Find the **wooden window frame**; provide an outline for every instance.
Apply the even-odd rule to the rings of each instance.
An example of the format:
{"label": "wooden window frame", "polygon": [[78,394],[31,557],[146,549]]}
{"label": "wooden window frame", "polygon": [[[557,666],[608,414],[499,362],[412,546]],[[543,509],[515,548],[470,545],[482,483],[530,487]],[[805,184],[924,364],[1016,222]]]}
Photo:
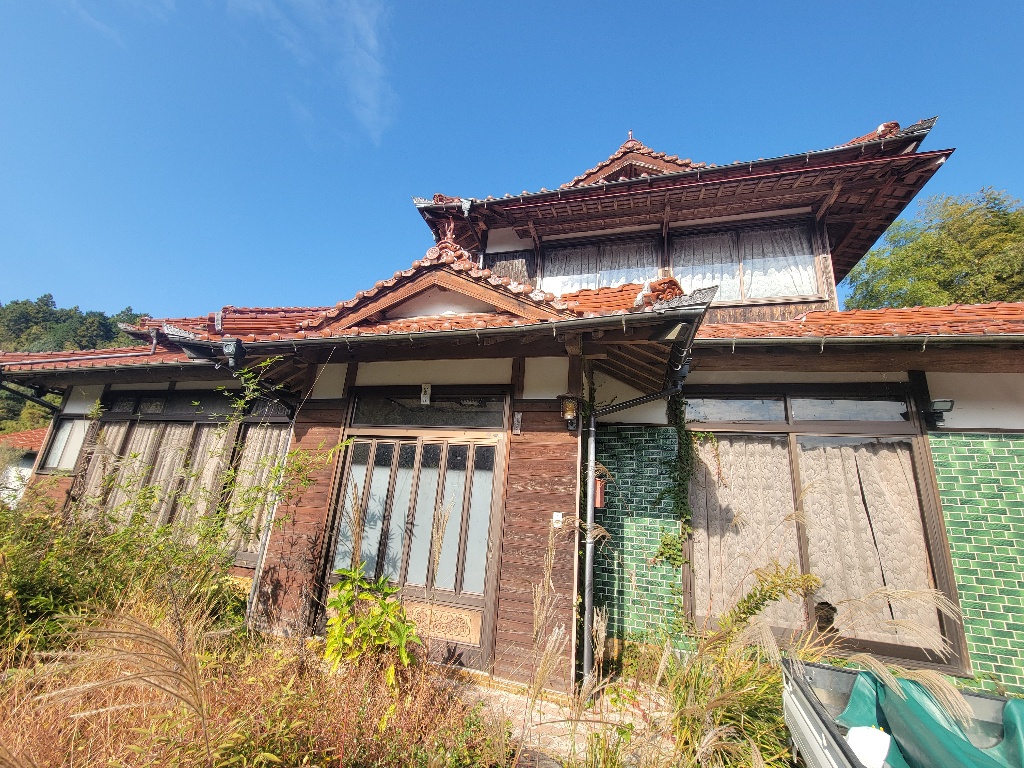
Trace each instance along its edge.
{"label": "wooden window frame", "polygon": [[[104,407],[110,407],[112,399],[131,398],[137,399],[132,413],[106,410],[95,420],[88,432],[73,474],[77,476],[83,476],[83,471],[91,459],[97,436],[103,425],[111,423],[192,424],[183,459],[185,466],[192,460],[196,445],[198,431],[195,427],[207,425],[228,425],[224,444],[230,448],[226,458],[226,466],[230,466],[244,446],[238,440],[247,426],[262,424],[277,424],[292,425],[293,419],[285,415],[255,415],[250,412],[237,419],[231,419],[229,413],[206,414],[201,412],[168,414],[162,413],[145,414],[137,412],[142,398],[158,399],[171,397],[176,394],[173,388],[166,390],[111,390],[108,386],[103,393],[101,401]],[[255,568],[259,557],[259,551],[239,550],[234,553],[235,565],[246,568]],[[160,524],[173,525],[178,513],[178,503],[176,498],[167,511],[167,519]],[[114,453],[120,457],[133,433],[131,428],[126,431]],[[163,440],[163,429],[153,450],[158,451]],[[169,493],[177,494],[180,489],[180,482]],[[271,509],[267,515],[268,527],[273,515]],[[204,390],[200,390],[190,393],[198,397]],[[84,414],[65,418],[87,418]],[[222,496],[227,490],[222,486],[219,492]],[[65,469],[59,474],[69,474]],[[149,465],[148,472],[153,470]]]}
{"label": "wooden window frame", "polygon": [[[910,383],[747,385],[702,385],[685,387],[684,397],[705,398],[782,397],[785,403],[785,421],[765,422],[688,422],[693,431],[741,435],[778,435],[787,438],[794,507],[799,511],[802,505],[800,472],[797,439],[802,436],[833,437],[897,438],[909,442],[929,568],[929,582],[955,604],[959,603],[952,563],[923,414],[928,405],[927,392],[922,392],[912,376]],[[911,663],[955,676],[972,675],[963,624],[950,619],[939,612],[940,631],[950,644],[950,657],[945,661],[921,647],[843,638],[840,646],[844,654],[868,652],[892,663]],[[793,421],[791,401],[795,397],[818,397],[834,399],[876,399],[903,398],[907,404],[909,421]],[[805,525],[798,520],[796,524],[801,572],[808,573],[809,547]],[[689,581],[687,608],[690,618],[694,619],[693,574],[689,572],[683,577]],[[808,598],[804,607],[809,617],[814,617],[813,602]],[[687,559],[693,562],[692,536],[687,544]]]}
{"label": "wooden window frame", "polygon": [[[503,396],[505,400],[503,422],[501,428],[462,428],[353,426],[356,402],[359,391],[402,396],[419,396],[419,386],[351,387],[344,436],[349,442],[338,467],[331,504],[331,513],[321,555],[322,581],[325,593],[339,581],[333,571],[345,503],[340,496],[347,490],[355,440],[382,440],[396,443],[394,461],[398,461],[401,443],[417,442],[417,450],[414,471],[415,484],[410,490],[410,509],[414,508],[419,483],[423,444],[429,442],[466,444],[473,448],[478,445],[495,445],[495,451],[484,590],[482,595],[459,596],[457,592],[430,589],[433,565],[432,558],[428,560],[428,586],[405,587],[411,543],[407,525],[399,571],[400,597],[419,602],[425,602],[440,607],[463,608],[481,611],[480,647],[458,646],[479,654],[482,669],[490,669],[493,662],[497,615],[498,585],[501,567],[502,528],[510,444],[509,433],[513,391],[510,385],[440,385],[432,387],[432,394],[437,396],[468,395],[488,395]],[[391,520],[395,471],[392,463],[385,518],[382,522],[382,544]],[[468,529],[464,524],[460,531],[459,554],[456,573],[459,585],[464,571],[465,541]],[[466,483],[463,500],[464,515],[469,510],[466,495],[471,492],[471,483]],[[442,451],[439,472],[444,473],[446,449]],[[471,469],[475,451],[471,450],[466,473]],[[375,443],[367,460],[372,462]],[[364,499],[370,484],[365,482]],[[444,493],[440,484],[437,493]]]}

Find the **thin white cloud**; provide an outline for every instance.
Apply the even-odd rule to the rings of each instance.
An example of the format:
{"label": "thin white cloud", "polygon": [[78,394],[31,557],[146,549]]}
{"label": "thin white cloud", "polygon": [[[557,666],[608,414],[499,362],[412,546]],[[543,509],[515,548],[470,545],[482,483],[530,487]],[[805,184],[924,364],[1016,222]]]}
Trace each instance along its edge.
{"label": "thin white cloud", "polygon": [[64,4],[65,8],[79,18],[85,25],[123,47],[124,44],[121,38],[115,30],[102,22],[87,9],[82,3],[77,0],[65,0]]}
{"label": "thin white cloud", "polygon": [[380,0],[227,0],[229,9],[253,16],[261,21],[284,48],[303,66],[321,66],[343,84],[349,110],[374,143],[378,143],[393,117],[395,95],[388,81],[383,36],[388,18],[388,10]]}
{"label": "thin white cloud", "polygon": [[[105,5],[89,0],[61,0],[62,6],[90,28],[121,46],[124,46],[124,41],[116,29],[100,20],[98,11],[105,11],[108,15],[113,10],[109,3]],[[119,5],[137,16],[144,16],[165,24],[176,10],[176,0],[119,0]]]}

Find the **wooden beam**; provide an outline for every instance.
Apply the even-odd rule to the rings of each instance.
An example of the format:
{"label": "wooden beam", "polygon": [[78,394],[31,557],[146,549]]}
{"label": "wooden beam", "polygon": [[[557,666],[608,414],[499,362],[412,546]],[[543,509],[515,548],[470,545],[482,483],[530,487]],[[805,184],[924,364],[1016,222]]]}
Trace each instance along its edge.
{"label": "wooden beam", "polygon": [[815,214],[815,220],[820,222],[827,212],[830,207],[837,199],[842,189],[842,182],[838,181],[833,186],[832,192],[828,195]]}
{"label": "wooden beam", "polygon": [[525,357],[513,357],[512,376],[513,398],[520,401],[524,396],[525,382]]}

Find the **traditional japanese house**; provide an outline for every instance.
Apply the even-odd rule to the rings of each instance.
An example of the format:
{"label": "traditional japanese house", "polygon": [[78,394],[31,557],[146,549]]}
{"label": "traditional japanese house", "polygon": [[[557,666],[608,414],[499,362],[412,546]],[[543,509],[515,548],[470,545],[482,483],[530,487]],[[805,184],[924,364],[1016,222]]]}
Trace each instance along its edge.
{"label": "traditional japanese house", "polygon": [[[600,418],[595,452],[608,482],[596,520],[609,535],[594,552],[594,602],[607,609],[611,643],[649,638],[666,620],[718,615],[751,583],[754,568],[775,562],[815,573],[825,581],[818,595],[774,607],[767,617],[779,632],[808,620],[828,623],[870,593],[879,621],[848,632],[848,646],[959,675],[995,674],[1010,686],[1024,686],[1020,566],[1024,491],[1024,305],[1003,304],[838,312],[836,286],[953,152],[920,149],[935,120],[902,128],[894,122],[832,149],[715,167],[653,150],[631,136],[609,159],[557,189],[480,200],[440,195],[414,201],[437,243],[411,265],[332,307],[223,308],[206,316],[145,321],[129,330],[149,346],[67,353],[0,354],[3,380],[65,396],[34,474],[51,477],[70,499],[95,493],[104,472],[140,471],[167,490],[158,503],[158,523],[202,513],[181,511],[180,494],[221,482],[219,469],[188,473],[189,464],[215,447],[257,481],[266,458],[347,443],[294,500],[252,512],[252,526],[237,538],[236,570],[253,578],[252,619],[279,631],[306,631],[322,621],[322,600],[335,568],[357,565],[400,584],[405,603],[444,660],[515,681],[530,676],[536,653],[535,590],[546,591],[552,605],[546,627],[562,626],[571,638],[553,684],[566,687],[578,672],[586,567],[579,521],[586,513],[582,419],[590,410],[664,390],[673,354],[701,321],[685,386],[686,416],[702,434],[692,475],[677,472],[682,424],[662,398]],[[278,390],[224,430],[222,387],[238,386],[233,373],[263,361]],[[891,597],[896,591],[935,587],[964,609],[964,622]],[[952,647],[949,659],[905,629],[912,621]],[[683,545],[666,556],[671,534]],[[709,308],[703,290],[718,286]]]}

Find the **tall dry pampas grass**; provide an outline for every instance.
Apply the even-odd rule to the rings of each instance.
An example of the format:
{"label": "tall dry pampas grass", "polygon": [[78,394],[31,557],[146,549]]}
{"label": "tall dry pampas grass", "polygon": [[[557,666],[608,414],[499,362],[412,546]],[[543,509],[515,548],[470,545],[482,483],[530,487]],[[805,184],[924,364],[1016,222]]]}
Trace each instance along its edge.
{"label": "tall dry pampas grass", "polygon": [[506,765],[508,754],[505,725],[468,706],[459,698],[460,686],[433,665],[421,664],[401,669],[393,685],[386,683],[387,670],[395,661],[384,653],[330,673],[323,664],[307,663],[303,670],[293,642],[255,637],[240,633],[207,635],[201,620],[186,618],[186,647],[177,647],[175,622],[164,605],[149,611],[109,616],[69,637],[68,650],[51,663],[13,671],[0,686],[0,766],[105,768],[109,765],[206,767],[216,765],[382,765]]}

